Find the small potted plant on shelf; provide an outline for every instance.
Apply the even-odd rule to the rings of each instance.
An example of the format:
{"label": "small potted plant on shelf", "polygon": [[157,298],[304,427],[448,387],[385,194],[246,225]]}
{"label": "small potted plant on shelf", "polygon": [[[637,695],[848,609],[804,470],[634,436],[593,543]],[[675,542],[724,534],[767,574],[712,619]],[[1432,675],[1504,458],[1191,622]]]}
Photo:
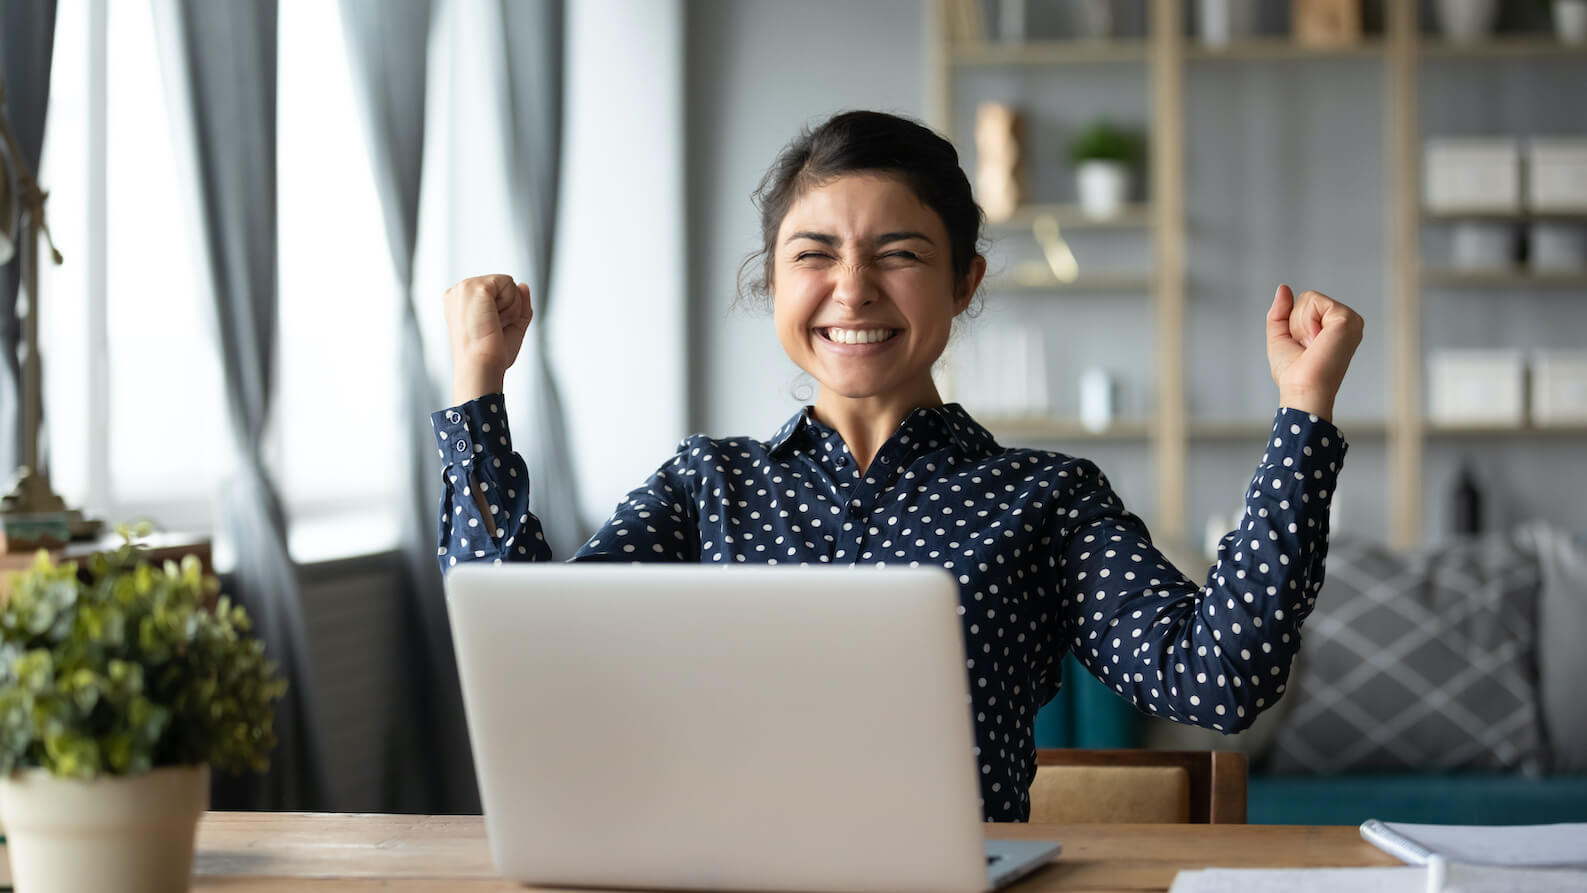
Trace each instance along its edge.
{"label": "small potted plant on shelf", "polygon": [[111,890],[127,893],[166,893],[189,888],[197,820],[207,807],[210,767],[228,771],[264,771],[274,744],[273,704],[286,690],[242,608],[231,603],[193,555],[155,567],[133,539],[147,531],[121,529],[125,544],[84,563],[55,563],[42,551],[31,569],[14,576],[8,600],[0,608],[0,813],[7,836],[13,883],[28,893]]}
{"label": "small potted plant on shelf", "polygon": [[1138,155],[1139,141],[1136,134],[1100,119],[1081,131],[1070,144],[1070,157],[1075,166],[1079,199],[1082,211],[1088,217],[1105,219],[1117,216],[1123,208],[1129,192],[1131,167]]}
{"label": "small potted plant on shelf", "polygon": [[1552,4],[1553,22],[1556,35],[1562,42],[1575,44],[1587,42],[1587,0],[1553,0]]}

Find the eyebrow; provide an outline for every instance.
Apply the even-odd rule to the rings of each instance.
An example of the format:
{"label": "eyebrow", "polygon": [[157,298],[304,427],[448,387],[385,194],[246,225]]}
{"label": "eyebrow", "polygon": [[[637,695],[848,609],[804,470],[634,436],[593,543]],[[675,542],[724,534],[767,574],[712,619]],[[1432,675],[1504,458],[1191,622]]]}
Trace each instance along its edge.
{"label": "eyebrow", "polygon": [[[931,239],[922,233],[915,231],[899,231],[880,234],[871,240],[874,245],[884,245],[892,242],[916,239],[934,245]],[[801,239],[807,239],[831,246],[836,246],[839,241],[837,237],[830,234],[811,231],[800,231],[791,234],[784,244],[788,244]]]}

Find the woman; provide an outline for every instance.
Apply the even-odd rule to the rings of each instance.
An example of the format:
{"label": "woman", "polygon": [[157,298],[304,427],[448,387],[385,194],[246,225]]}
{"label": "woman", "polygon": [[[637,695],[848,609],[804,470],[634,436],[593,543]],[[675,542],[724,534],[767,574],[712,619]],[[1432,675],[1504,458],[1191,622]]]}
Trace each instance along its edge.
{"label": "woman", "polygon": [[[986,261],[976,250],[982,217],[950,143],[915,122],[873,112],[851,112],[805,132],[781,153],[757,191],[764,248],[745,264],[757,293],[770,297],[781,346],[819,384],[818,398],[767,440],[689,437],[648,482],[632,492],[573,560],[800,563],[931,563],[948,569],[959,583],[986,819],[1025,820],[1034,765],[1033,718],[1059,688],[1058,659],[1071,650],[1090,672],[1145,712],[1229,732],[1244,728],[1282,693],[1302,622],[1322,582],[1329,499],[1347,446],[1330,422],[1333,401],[1363,328],[1358,314],[1322,294],[1279,288],[1267,317],[1268,355],[1281,403],[1268,449],[1247,492],[1245,520],[1225,539],[1204,587],[1187,580],[1153,547],[1142,521],[1125,510],[1096,465],[1061,453],[1003,448],[958,405],[942,403],[930,372],[985,275]],[[454,407],[432,417],[447,469],[439,552],[443,569],[467,560],[549,560],[538,520],[527,512],[529,485],[523,461],[512,452],[499,391],[532,316],[529,292],[503,275],[459,282],[445,297],[454,368]]]}

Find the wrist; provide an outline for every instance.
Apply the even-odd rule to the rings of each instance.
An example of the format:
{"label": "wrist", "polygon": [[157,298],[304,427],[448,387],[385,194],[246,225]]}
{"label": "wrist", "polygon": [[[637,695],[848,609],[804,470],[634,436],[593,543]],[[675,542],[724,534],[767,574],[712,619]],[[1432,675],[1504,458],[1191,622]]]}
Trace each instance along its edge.
{"label": "wrist", "polygon": [[1334,404],[1332,398],[1310,393],[1288,393],[1280,392],[1280,406],[1287,408],[1308,413],[1331,423],[1334,410]]}
{"label": "wrist", "polygon": [[452,405],[459,405],[489,394],[502,392],[504,388],[504,374],[498,373],[494,374],[482,371],[456,373],[453,378],[452,393]]}

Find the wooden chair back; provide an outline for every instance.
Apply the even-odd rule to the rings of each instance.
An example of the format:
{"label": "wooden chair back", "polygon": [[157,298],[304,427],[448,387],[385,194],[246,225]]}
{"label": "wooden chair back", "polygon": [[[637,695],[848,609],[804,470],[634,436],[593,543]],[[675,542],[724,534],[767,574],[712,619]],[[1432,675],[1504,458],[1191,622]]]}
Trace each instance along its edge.
{"label": "wooden chair back", "polygon": [[1049,824],[1113,822],[1124,823],[1246,823],[1247,757],[1239,752],[1124,750],[1044,749],[1037,751],[1037,772],[1031,788],[1031,823]]}

